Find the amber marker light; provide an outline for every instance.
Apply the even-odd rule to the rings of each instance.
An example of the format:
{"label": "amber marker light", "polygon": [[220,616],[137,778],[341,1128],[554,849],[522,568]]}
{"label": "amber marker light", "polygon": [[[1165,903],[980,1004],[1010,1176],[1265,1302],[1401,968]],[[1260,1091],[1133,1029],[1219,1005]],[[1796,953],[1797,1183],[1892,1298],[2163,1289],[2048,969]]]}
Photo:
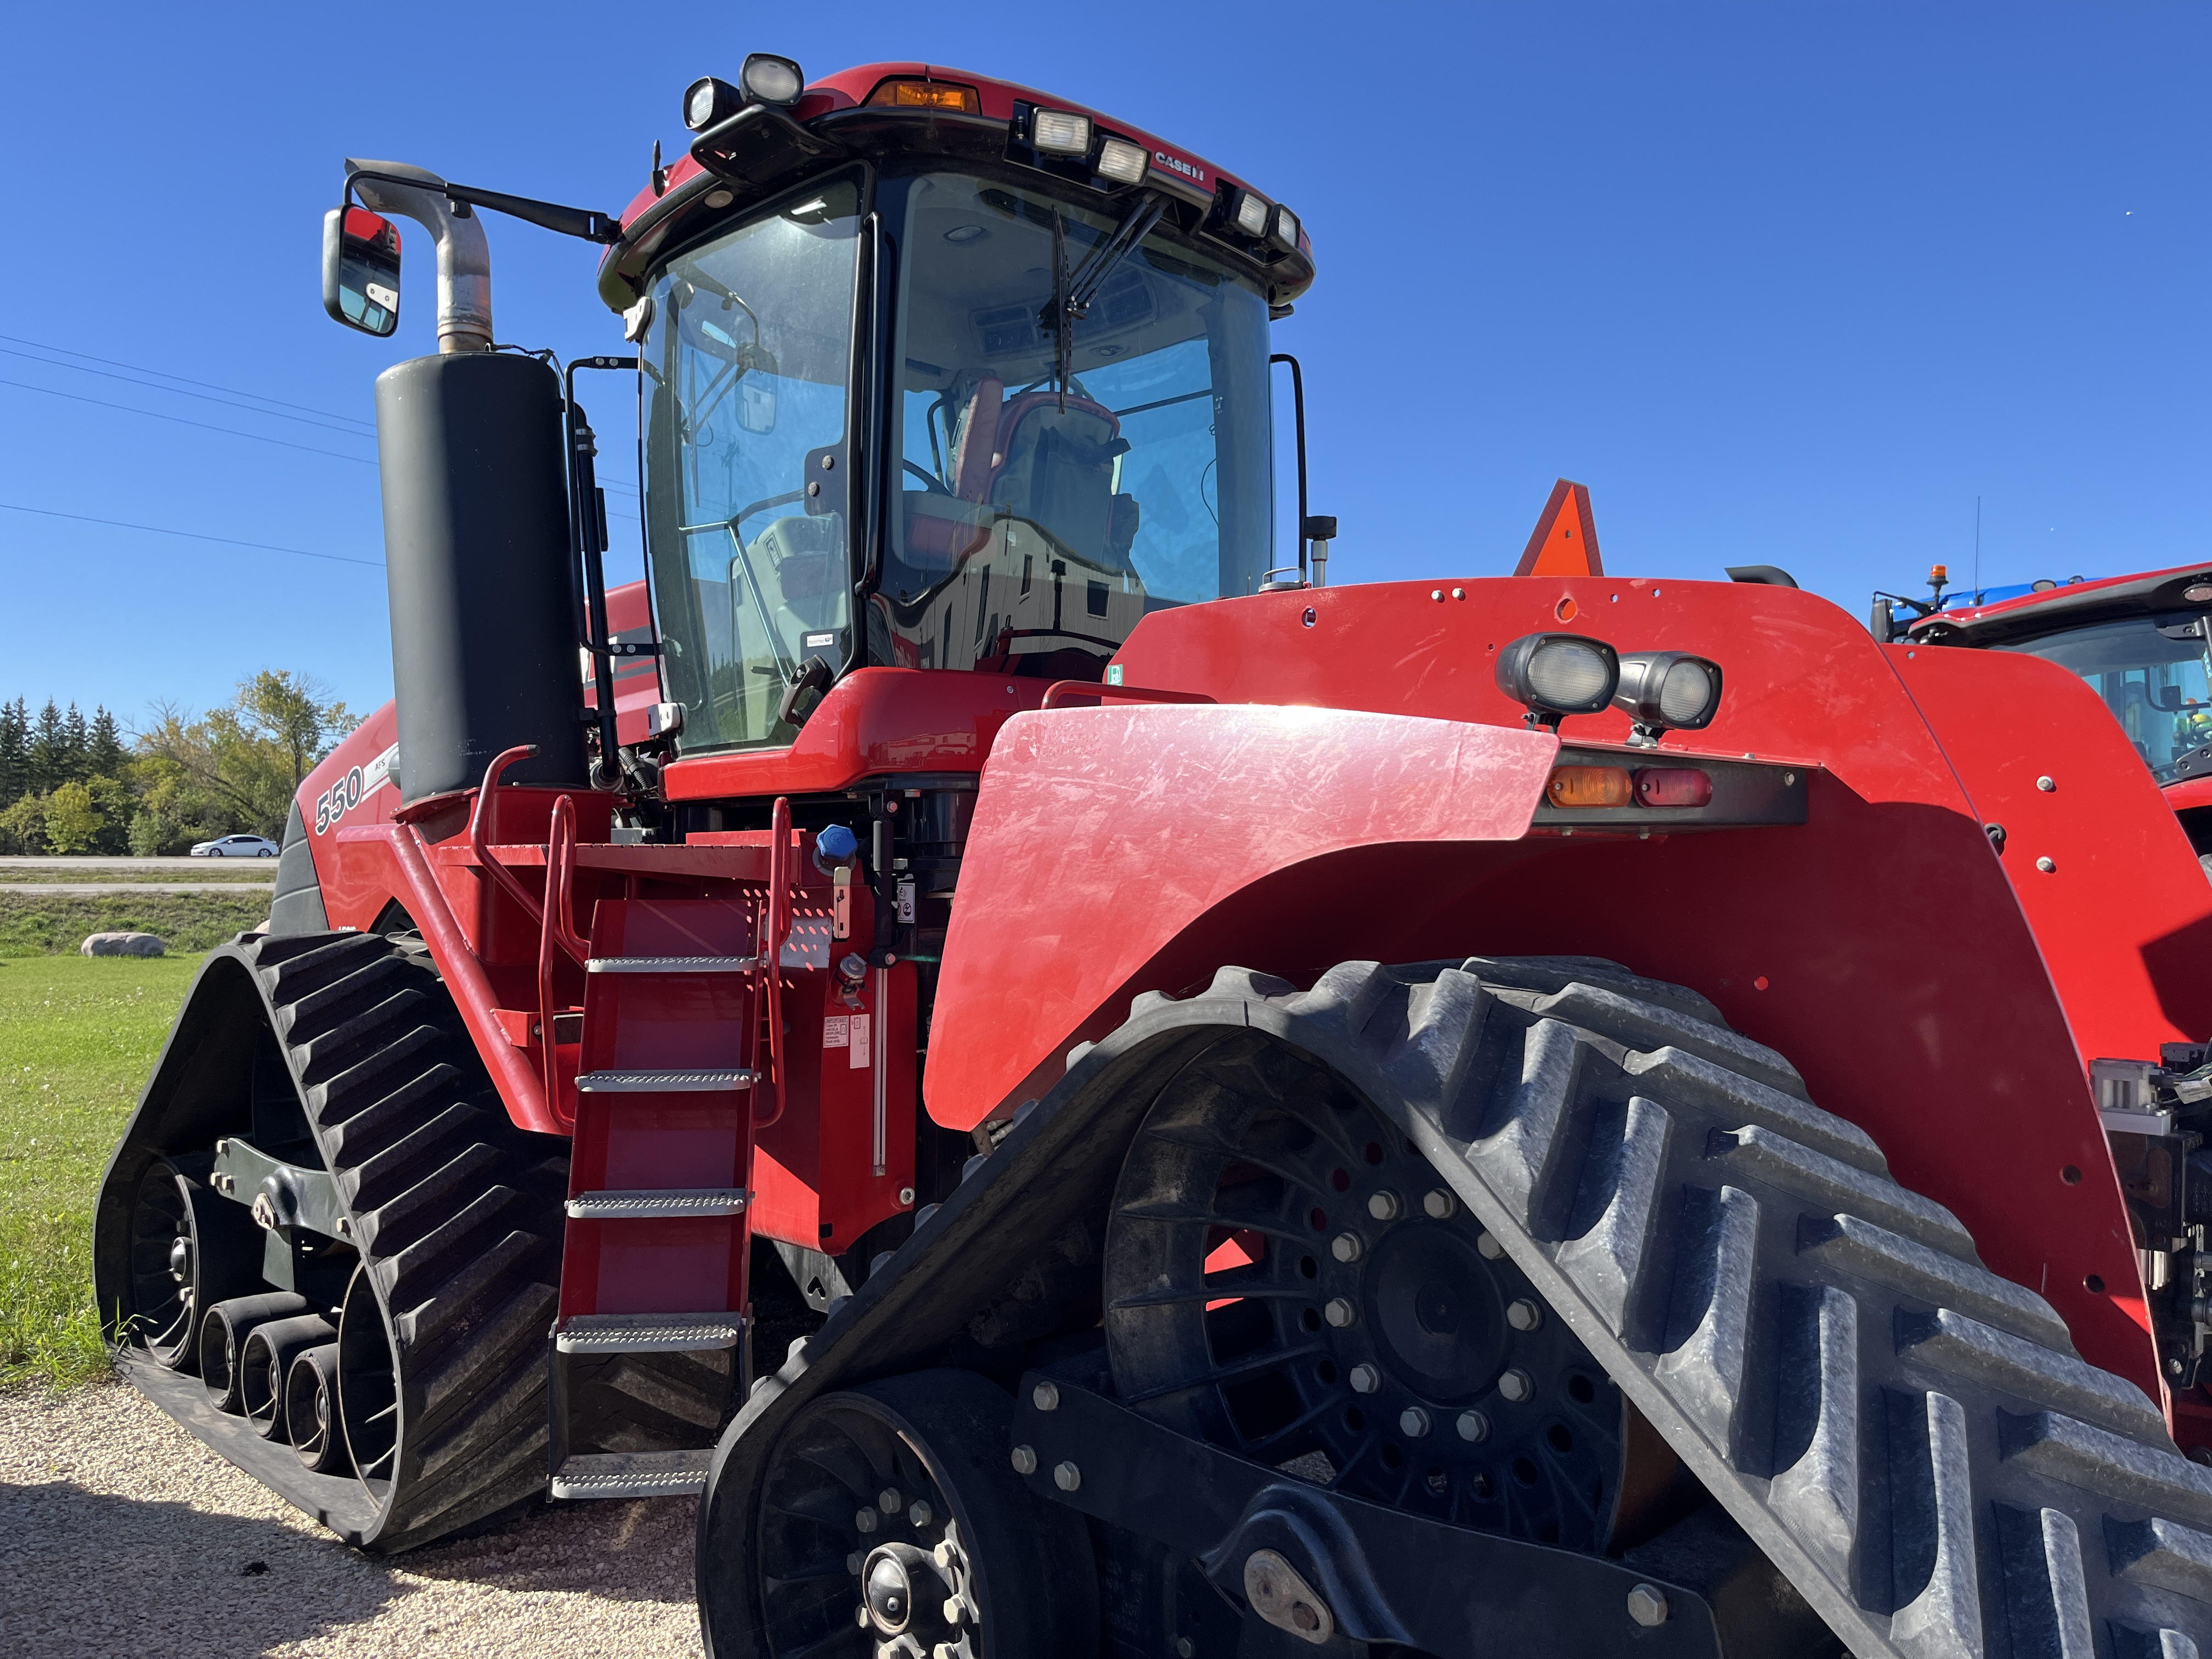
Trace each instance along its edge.
{"label": "amber marker light", "polygon": [[1703,769],[1686,768],[1667,769],[1639,769],[1634,775],[1634,795],[1637,804],[1648,807],[1698,808],[1711,804],[1713,791],[1710,775]]}
{"label": "amber marker light", "polygon": [[1554,768],[1545,791],[1547,803],[1557,809],[1617,808],[1630,805],[1632,793],[1630,773],[1625,769],[1614,767],[1579,765]]}
{"label": "amber marker light", "polygon": [[893,78],[879,82],[867,99],[868,106],[907,109],[923,109],[974,114],[980,112],[980,93],[973,87],[916,78]]}

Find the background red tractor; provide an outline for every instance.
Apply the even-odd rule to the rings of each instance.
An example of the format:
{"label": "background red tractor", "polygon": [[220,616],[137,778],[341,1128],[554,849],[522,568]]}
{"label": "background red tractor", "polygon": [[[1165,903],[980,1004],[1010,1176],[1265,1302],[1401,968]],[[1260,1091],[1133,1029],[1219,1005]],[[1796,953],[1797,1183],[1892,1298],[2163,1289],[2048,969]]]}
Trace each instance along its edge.
{"label": "background red tractor", "polygon": [[[343,322],[388,336],[400,307],[398,216],[437,243],[439,354],[386,369],[377,394],[398,695],[306,783],[268,928],[210,953],[103,1185],[96,1271],[129,1375],[191,1431],[362,1547],[403,1549],[542,1499],[698,1493],[701,1610],[716,1655],[1787,1654],[2191,1655],[2212,1638],[2212,1405],[2198,1385],[2209,891],[2155,783],[2081,679],[2028,655],[1880,645],[1831,605],[1781,586],[1607,576],[1584,491],[1562,484],[1512,577],[1324,588],[1325,518],[1273,532],[1269,331],[1314,277],[1297,216],[1237,177],[1107,116],[965,71],[884,64],[808,82],[783,58],[686,93],[692,149],[618,216],[568,209],[362,162],[326,228],[325,304]],[[599,286],[635,354],[549,362],[492,349],[486,209],[605,244]],[[636,378],[649,589],[612,593],[580,369]]]}
{"label": "background red tractor", "polygon": [[1945,569],[1936,567],[1927,600],[1877,594],[1873,624],[1877,637],[2021,653],[2053,661],[2077,674],[2104,700],[2175,811],[2208,872],[2212,875],[2212,643],[2204,618],[2212,612],[2212,567],[2184,565],[2154,572],[2087,580],[2074,576],[1944,598]]}

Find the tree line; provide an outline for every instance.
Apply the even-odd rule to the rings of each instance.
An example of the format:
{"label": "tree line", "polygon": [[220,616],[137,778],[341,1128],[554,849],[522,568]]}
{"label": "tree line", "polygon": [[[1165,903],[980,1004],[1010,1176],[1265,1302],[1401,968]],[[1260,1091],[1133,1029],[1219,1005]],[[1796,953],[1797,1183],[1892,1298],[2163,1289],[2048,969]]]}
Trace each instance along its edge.
{"label": "tree line", "polygon": [[128,730],[102,705],[88,720],[74,702],[62,709],[51,699],[33,715],[23,696],[0,704],[0,852],[14,854],[127,854],[150,856],[185,853],[193,843],[243,831],[281,838],[289,806],[302,779],[358,721],[313,678],[266,669],[240,683],[230,702],[196,717],[173,705],[157,705],[144,729]]}

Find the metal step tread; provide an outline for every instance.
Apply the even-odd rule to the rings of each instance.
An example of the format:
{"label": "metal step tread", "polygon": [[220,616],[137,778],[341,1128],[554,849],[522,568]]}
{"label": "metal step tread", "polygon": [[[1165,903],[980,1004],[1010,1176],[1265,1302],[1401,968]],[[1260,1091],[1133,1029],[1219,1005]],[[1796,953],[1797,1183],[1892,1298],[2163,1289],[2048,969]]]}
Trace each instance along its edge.
{"label": "metal step tread", "polygon": [[576,1315],[564,1321],[556,1335],[556,1350],[565,1353],[674,1352],[735,1348],[742,1340],[744,1320],[740,1313],[712,1311]]}
{"label": "metal step tread", "polygon": [[709,1189],[643,1189],[594,1191],[576,1194],[567,1200],[567,1213],[572,1218],[597,1220],[691,1217],[728,1217],[743,1213],[753,1195],[743,1188]]}
{"label": "metal step tread", "polygon": [[747,1069],[649,1070],[605,1070],[583,1073],[576,1079],[580,1092],[593,1093],[727,1092],[749,1089],[756,1080],[756,1073]]}
{"label": "metal step tread", "polygon": [[586,966],[590,974],[699,975],[740,974],[752,972],[757,966],[757,957],[750,956],[653,956],[592,957]]}
{"label": "metal step tread", "polygon": [[649,1453],[573,1455],[566,1458],[552,1477],[551,1495],[557,1499],[592,1499],[697,1495],[704,1491],[714,1455],[713,1448]]}

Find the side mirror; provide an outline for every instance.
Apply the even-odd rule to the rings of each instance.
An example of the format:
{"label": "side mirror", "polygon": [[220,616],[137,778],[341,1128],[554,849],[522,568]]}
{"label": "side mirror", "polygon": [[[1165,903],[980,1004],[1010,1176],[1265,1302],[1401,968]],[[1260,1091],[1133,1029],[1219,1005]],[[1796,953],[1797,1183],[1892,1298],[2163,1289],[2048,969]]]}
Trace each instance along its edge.
{"label": "side mirror", "polygon": [[390,221],[364,209],[348,206],[331,210],[325,219],[322,256],[323,295],[325,311],[336,321],[380,338],[394,333],[398,319],[401,247],[398,229]]}

